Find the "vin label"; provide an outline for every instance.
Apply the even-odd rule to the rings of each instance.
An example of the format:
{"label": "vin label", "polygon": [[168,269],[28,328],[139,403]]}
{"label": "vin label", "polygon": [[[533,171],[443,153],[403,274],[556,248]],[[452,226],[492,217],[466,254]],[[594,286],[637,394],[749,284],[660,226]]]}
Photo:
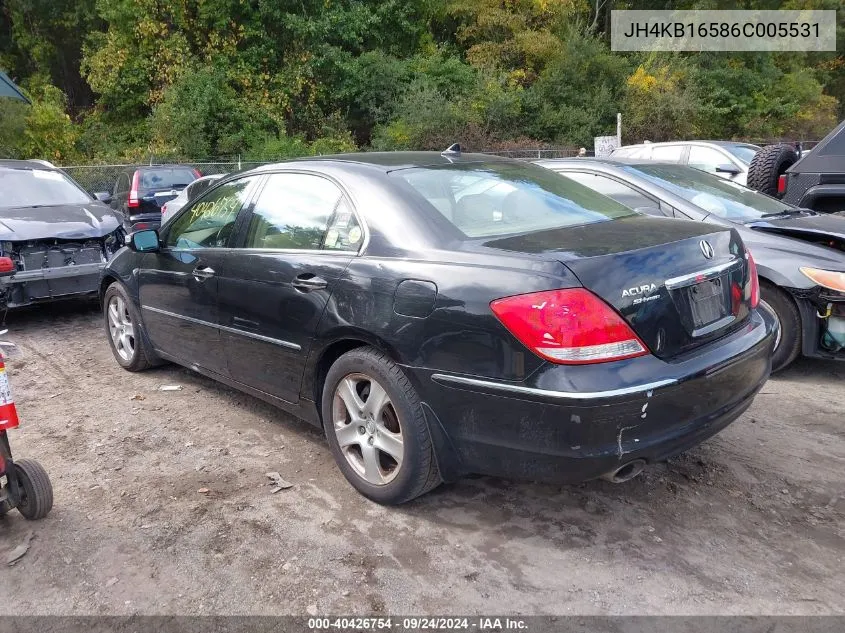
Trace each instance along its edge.
{"label": "vin label", "polygon": [[615,51],[663,51],[682,52],[718,51],[727,52],[755,51],[766,52],[809,51],[836,51],[836,10],[675,10],[657,11],[635,10],[612,10],[611,15],[611,49]]}

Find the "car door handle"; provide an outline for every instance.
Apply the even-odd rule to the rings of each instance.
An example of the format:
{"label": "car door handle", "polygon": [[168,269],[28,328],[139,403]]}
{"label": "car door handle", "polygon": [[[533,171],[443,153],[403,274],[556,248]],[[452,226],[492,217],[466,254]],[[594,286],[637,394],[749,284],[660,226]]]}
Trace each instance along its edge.
{"label": "car door handle", "polygon": [[203,281],[214,276],[215,272],[211,267],[199,265],[192,272],[193,277],[198,281]]}
{"label": "car door handle", "polygon": [[295,289],[301,292],[309,292],[315,290],[323,289],[327,287],[327,281],[310,273],[305,273],[294,278],[292,285]]}

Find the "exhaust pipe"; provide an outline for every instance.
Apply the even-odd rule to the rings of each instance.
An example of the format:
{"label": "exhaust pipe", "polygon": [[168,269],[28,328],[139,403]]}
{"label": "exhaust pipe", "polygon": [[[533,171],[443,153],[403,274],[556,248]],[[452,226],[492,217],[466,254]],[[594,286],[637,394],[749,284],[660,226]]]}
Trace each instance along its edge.
{"label": "exhaust pipe", "polygon": [[614,483],[623,483],[639,475],[644,469],[646,462],[642,459],[638,459],[627,463],[612,472],[602,475],[601,478]]}

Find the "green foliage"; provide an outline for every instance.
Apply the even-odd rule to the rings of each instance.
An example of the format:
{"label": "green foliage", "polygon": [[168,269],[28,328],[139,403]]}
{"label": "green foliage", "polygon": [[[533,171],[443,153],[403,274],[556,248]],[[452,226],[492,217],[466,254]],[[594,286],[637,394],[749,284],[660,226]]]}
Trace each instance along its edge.
{"label": "green foliage", "polygon": [[[753,53],[623,54],[608,50],[610,9],[631,8],[630,0],[177,0],[5,0],[0,11],[0,65],[34,95],[34,106],[0,102],[0,156],[37,156],[58,160],[135,161],[153,155],[178,159],[241,155],[260,160],[349,151],[357,147],[385,149],[441,149],[456,140],[473,149],[549,144],[590,147],[594,136],[615,132],[616,112],[622,112],[625,141],[697,137],[722,138],[820,138],[845,112],[845,25],[837,24],[839,52],[772,54]],[[727,0],[640,0],[636,9],[733,8]],[[755,8],[838,8],[842,0],[745,0],[743,7]]]}

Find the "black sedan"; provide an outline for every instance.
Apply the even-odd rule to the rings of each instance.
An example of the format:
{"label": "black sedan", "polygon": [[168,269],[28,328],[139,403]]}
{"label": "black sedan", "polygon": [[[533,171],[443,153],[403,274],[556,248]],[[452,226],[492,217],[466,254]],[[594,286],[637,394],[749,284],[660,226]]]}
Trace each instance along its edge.
{"label": "black sedan", "polygon": [[774,315],[780,326],[773,359],[773,371],[785,368],[801,354],[810,357],[845,360],[845,216],[819,214],[807,209],[800,209],[736,184],[683,166],[636,161],[620,162],[596,159],[564,160],[538,162],[628,206],[655,215],[697,220],[711,224],[735,228],[753,254],[759,270],[763,305]]}
{"label": "black sedan", "polygon": [[604,476],[616,482],[631,478],[646,464],[686,450],[719,431],[745,411],[770,372],[774,327],[756,309],[759,291],[753,262],[735,229],[638,215],[619,203],[539,167],[499,158],[453,153],[373,153],[279,163],[228,177],[185,207],[159,231],[141,231],[110,261],[101,283],[106,331],[118,364],[133,372],[163,361],[176,362],[266,400],[323,428],[340,470],[357,490],[380,503],[402,503],[467,472],[564,482]]}
{"label": "black sedan", "polygon": [[100,273],[109,257],[123,245],[124,233],[120,227],[120,220],[107,206],[85,191],[65,173],[42,161],[0,160],[0,310],[60,299],[97,296]]}

